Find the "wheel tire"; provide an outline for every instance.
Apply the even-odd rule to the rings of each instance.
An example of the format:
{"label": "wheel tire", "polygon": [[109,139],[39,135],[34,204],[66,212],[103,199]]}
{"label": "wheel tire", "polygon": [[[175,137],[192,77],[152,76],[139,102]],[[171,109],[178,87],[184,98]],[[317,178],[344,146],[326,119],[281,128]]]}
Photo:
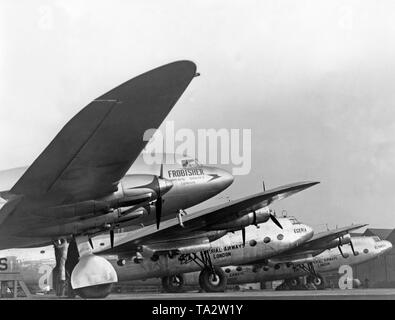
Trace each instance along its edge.
{"label": "wheel tire", "polygon": [[202,289],[207,292],[224,292],[226,288],[227,282],[227,278],[224,271],[220,268],[218,267],[214,267],[214,270],[215,274],[213,274],[212,270],[208,268],[203,269],[200,274],[199,277],[199,284]]}
{"label": "wheel tire", "polygon": [[325,289],[325,282],[322,276],[320,275],[316,275],[318,276],[312,276],[308,277],[308,281],[314,284],[314,285],[318,290],[322,290]]}
{"label": "wheel tire", "polygon": [[86,287],[75,289],[75,291],[81,298],[86,299],[92,298],[93,299],[101,299],[106,297],[110,294],[113,284],[114,283],[107,283],[109,284],[104,284]]}
{"label": "wheel tire", "polygon": [[162,280],[162,285],[165,292],[172,293],[179,293],[183,291],[184,286],[184,277],[181,273],[176,275],[163,277]]}
{"label": "wheel tire", "polygon": [[293,279],[289,279],[285,281],[285,284],[288,286],[289,290],[295,290],[299,289],[300,285],[300,279],[298,278],[291,278]]}

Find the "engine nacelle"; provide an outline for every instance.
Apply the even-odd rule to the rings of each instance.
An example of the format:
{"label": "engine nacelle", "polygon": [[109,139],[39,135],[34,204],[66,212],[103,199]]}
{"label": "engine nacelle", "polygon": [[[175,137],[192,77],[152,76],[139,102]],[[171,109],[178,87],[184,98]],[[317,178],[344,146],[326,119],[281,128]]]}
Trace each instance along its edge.
{"label": "engine nacelle", "polygon": [[270,213],[267,211],[259,211],[255,212],[251,212],[235,219],[233,219],[210,226],[206,229],[211,230],[237,230],[241,228],[246,227],[253,224],[258,224],[266,222],[270,217]]}
{"label": "engine nacelle", "polygon": [[351,236],[348,234],[345,235],[339,238],[332,240],[329,244],[329,246],[327,243],[327,246],[332,247],[341,246],[347,244],[349,244],[351,241]]}
{"label": "engine nacelle", "polygon": [[95,286],[105,288],[104,284],[105,285],[109,285],[118,281],[117,273],[111,263],[103,257],[91,254],[88,254],[81,257],[79,261],[75,267],[71,275],[71,284],[72,288],[76,290]]}
{"label": "engine nacelle", "polygon": [[150,201],[156,200],[160,196],[162,196],[170,190],[173,186],[172,182],[165,178],[161,178],[155,175],[143,174],[135,174],[131,175],[126,175],[122,180],[118,187],[118,191],[111,195],[102,199],[109,202],[111,206],[115,208],[129,206],[140,204]]}

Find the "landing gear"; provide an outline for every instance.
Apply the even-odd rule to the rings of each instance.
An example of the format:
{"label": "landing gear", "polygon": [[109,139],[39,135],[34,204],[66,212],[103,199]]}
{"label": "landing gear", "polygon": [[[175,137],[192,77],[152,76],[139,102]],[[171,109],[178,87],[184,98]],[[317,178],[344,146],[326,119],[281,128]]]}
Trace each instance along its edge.
{"label": "landing gear", "polygon": [[316,289],[321,290],[325,289],[326,285],[323,277],[316,272],[313,263],[310,262],[310,263],[299,265],[297,267],[310,274],[307,276],[307,282],[308,284],[312,284]]}
{"label": "landing gear", "polygon": [[66,264],[68,248],[68,242],[64,239],[60,239],[54,243],[54,247],[56,263],[56,266],[53,271],[53,286],[57,296],[61,297],[66,295],[67,282],[66,271]]}
{"label": "landing gear", "polygon": [[184,276],[182,274],[178,274],[176,275],[163,277],[162,280],[162,285],[165,292],[172,293],[179,293],[183,291],[184,280]]}
{"label": "landing gear", "polygon": [[293,279],[288,279],[284,280],[282,284],[277,287],[276,286],[276,291],[285,290],[297,290],[304,289],[300,280],[300,278],[291,278]]}
{"label": "landing gear", "polygon": [[224,292],[226,288],[227,280],[225,273],[222,269],[222,268],[214,266],[213,269],[208,268],[204,268],[201,272],[199,276],[199,284],[202,289],[207,292]]}
{"label": "landing gear", "polygon": [[301,284],[300,278],[293,278],[295,279],[291,279],[287,280],[288,286],[289,286],[291,290],[295,290],[299,289],[299,288]]}
{"label": "landing gear", "polygon": [[186,261],[194,261],[202,270],[199,276],[199,284],[202,289],[207,292],[221,292],[225,291],[227,283],[227,278],[224,271],[219,267],[213,265],[211,259],[210,252],[206,250],[199,253],[192,253],[188,255]]}
{"label": "landing gear", "polygon": [[309,275],[307,278],[307,282],[310,283],[312,283],[318,290],[322,290],[325,289],[325,282],[322,276],[317,274],[318,275],[312,276],[314,275]]}

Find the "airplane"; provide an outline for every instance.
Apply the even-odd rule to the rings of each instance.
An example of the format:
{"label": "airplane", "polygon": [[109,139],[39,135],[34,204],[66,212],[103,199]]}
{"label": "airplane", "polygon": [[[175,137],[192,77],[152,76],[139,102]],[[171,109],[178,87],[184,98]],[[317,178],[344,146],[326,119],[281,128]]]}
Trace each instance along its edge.
{"label": "airplane", "polygon": [[277,273],[283,272],[281,279],[286,279],[279,289],[292,289],[300,285],[300,276],[307,276],[307,283],[312,283],[318,289],[325,289],[325,282],[322,274],[334,271],[345,265],[352,266],[371,260],[380,256],[392,249],[392,243],[386,240],[382,240],[376,236],[357,237],[353,236],[350,243],[353,243],[353,247],[347,246],[341,252],[335,248],[328,249],[314,257],[311,262],[315,269],[307,268],[306,264],[301,261],[297,263],[293,264],[292,268],[287,268],[287,264],[282,264],[279,269],[275,270],[274,268],[271,269],[272,275],[267,274],[267,279],[274,279]]}
{"label": "airplane", "polygon": [[[200,252],[187,250],[187,245],[183,247],[178,243],[178,250],[185,253],[174,253],[160,254],[155,258],[138,260],[134,259],[120,259],[116,254],[106,255],[106,259],[112,264],[117,273],[119,281],[126,281],[156,277],[161,277],[168,281],[171,275],[201,270],[200,283],[208,291],[223,291],[226,286],[226,277],[220,267],[272,257],[302,244],[313,236],[313,231],[309,226],[299,223],[295,218],[279,218],[278,221],[284,229],[280,229],[273,223],[261,223],[258,228],[251,226],[246,227],[245,245],[241,236],[242,231],[214,233],[209,231],[205,233],[208,240],[218,237],[218,233],[222,236],[215,240],[196,245],[197,250],[205,250]],[[38,248],[31,248],[28,253],[25,249],[0,250],[0,271],[2,262],[7,272],[14,271],[20,271],[28,285],[38,287],[43,290],[51,285],[51,273],[56,264],[54,256],[50,246]],[[91,239],[96,252],[104,252],[109,251],[110,246],[108,237],[102,235]],[[218,278],[214,278],[205,266],[209,266],[217,271]],[[118,237],[125,237],[125,232],[115,234],[115,241],[118,241]],[[117,251],[116,245],[111,251]],[[184,242],[189,241],[185,237]],[[151,246],[156,244],[151,242]]]}
{"label": "airplane", "polygon": [[[257,258],[252,262],[244,261],[240,262],[234,267],[229,264],[227,268],[225,274],[227,274],[234,269],[238,272],[242,270],[253,270],[253,274],[258,273],[262,277],[271,275],[270,270],[274,270],[276,276],[282,276],[285,270],[290,274],[294,274],[288,270],[296,270],[310,274],[311,282],[319,287],[323,282],[323,278],[316,272],[314,267],[315,257],[331,249],[336,248],[344,259],[348,258],[348,255],[344,253],[342,247],[348,244],[354,256],[358,255],[354,249],[354,245],[349,233],[350,231],[364,227],[367,224],[356,224],[348,226],[314,234],[311,238],[301,244],[270,258]],[[162,279],[164,289],[170,291],[182,290],[182,284],[184,281],[184,276],[180,273],[174,274],[166,281]],[[249,272],[245,278],[253,278]],[[246,252],[251,248],[245,248]],[[277,269],[282,271],[276,273]],[[237,278],[241,281],[244,278]],[[175,288],[170,287],[174,284]]]}
{"label": "airplane", "polygon": [[[196,74],[196,65],[189,61],[177,61],[150,71],[128,81],[94,100],[69,121],[29,168],[2,172],[0,176],[0,195],[3,200],[0,212],[0,249],[15,248],[31,248],[66,242],[69,246],[54,246],[63,256],[66,247],[67,260],[59,266],[69,272],[71,287],[82,297],[102,298],[109,295],[112,285],[119,280],[115,269],[107,259],[94,253],[115,248],[126,258],[132,256],[138,261],[147,256],[154,258],[161,254],[179,250],[180,242],[195,250],[194,245],[200,242],[200,249],[206,248],[200,241],[206,242],[221,236],[228,231],[241,229],[244,238],[246,226],[271,220],[277,222],[271,213],[255,211],[272,203],[317,184],[319,182],[302,182],[286,185],[193,213],[188,214],[183,210],[219,193],[233,182],[233,176],[224,170],[200,166],[197,162],[184,162],[177,170],[202,176],[201,182],[187,186],[177,179],[172,179],[165,171],[164,163],[160,164],[156,173],[125,175],[141,153],[147,142],[143,137],[146,130],[158,127],[178,100]],[[103,248],[95,246],[94,238],[103,233],[109,233],[108,244]],[[195,234],[195,238],[184,241],[185,235]],[[129,230],[120,234],[114,231],[125,227]],[[211,231],[210,239],[203,235],[202,231]],[[199,166],[190,170],[183,164]]]}
{"label": "airplane", "polygon": [[[300,278],[306,276],[307,284],[314,284],[315,289],[324,289],[326,285],[322,275],[331,272],[338,271],[340,267],[345,265],[352,266],[360,264],[374,259],[384,254],[392,248],[392,243],[386,240],[381,240],[376,236],[366,236],[364,237],[352,237],[354,249],[358,254],[354,255],[350,246],[345,247],[341,254],[336,248],[328,249],[313,257],[311,261],[314,267],[314,271],[308,268],[305,263],[300,262],[294,263],[284,263],[276,265],[263,266],[251,265],[228,266],[222,268],[227,278],[227,285],[239,285],[262,282],[283,280],[283,283],[276,287],[276,290],[292,290],[302,288],[309,288],[309,286],[303,286],[301,282]],[[133,281],[128,284],[136,287],[149,286],[162,286],[165,292],[181,292],[186,290],[186,288],[194,288],[199,285],[199,272],[192,272],[185,274],[178,274],[166,279],[162,278],[162,282],[158,279],[153,279]]]}

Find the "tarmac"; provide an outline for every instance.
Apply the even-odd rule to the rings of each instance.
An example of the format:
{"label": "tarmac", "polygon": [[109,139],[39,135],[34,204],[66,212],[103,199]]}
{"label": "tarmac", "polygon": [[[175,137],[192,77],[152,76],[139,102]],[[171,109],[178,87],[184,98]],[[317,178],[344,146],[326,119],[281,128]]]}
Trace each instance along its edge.
{"label": "tarmac", "polygon": [[[316,300],[395,300],[395,288],[388,289],[363,289],[343,290],[337,289],[329,290],[310,290],[284,291],[264,290],[230,291],[218,293],[201,293],[197,292],[171,293],[149,293],[145,292],[119,293],[110,294],[105,300],[302,300],[300,299]],[[60,299],[55,296],[49,295],[34,295],[31,299]]]}

